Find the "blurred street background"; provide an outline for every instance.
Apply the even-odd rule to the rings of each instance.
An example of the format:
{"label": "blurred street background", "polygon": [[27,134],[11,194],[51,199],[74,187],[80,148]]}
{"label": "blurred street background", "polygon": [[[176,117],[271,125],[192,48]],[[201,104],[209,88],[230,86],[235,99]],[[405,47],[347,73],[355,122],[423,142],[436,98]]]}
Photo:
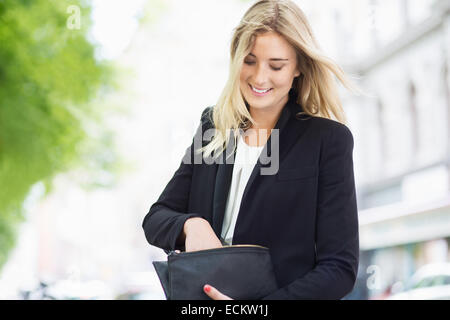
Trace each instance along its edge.
{"label": "blurred street background", "polygon": [[[141,225],[144,217],[178,167],[185,150],[189,146],[203,110],[216,103],[228,77],[229,47],[233,30],[253,1],[237,0],[4,0],[0,2],[0,299],[165,299],[151,261],[165,259],[164,251],[147,244]],[[450,2],[442,0],[296,0],[309,19],[324,52],[339,63],[366,94],[357,96],[342,89],[343,103],[355,141],[354,158],[360,226],[360,264],[356,288],[344,299],[450,299]]]}

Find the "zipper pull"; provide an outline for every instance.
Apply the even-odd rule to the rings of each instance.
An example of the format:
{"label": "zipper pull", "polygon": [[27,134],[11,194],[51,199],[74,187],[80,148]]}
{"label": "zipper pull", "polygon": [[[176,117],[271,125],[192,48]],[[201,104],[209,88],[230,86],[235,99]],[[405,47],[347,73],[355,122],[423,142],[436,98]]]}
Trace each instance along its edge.
{"label": "zipper pull", "polygon": [[171,250],[170,252],[169,250],[168,256],[176,255],[180,253],[180,251],[178,250]]}

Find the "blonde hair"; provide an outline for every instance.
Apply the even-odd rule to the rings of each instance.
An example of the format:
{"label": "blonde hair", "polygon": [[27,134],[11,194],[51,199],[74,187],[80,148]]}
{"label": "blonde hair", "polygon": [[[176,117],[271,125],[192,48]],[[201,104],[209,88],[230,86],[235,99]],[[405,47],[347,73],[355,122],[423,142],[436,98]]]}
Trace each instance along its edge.
{"label": "blonde hair", "polygon": [[[338,93],[337,84],[333,75],[348,89],[354,91],[358,90],[347,78],[342,69],[334,62],[322,53],[304,13],[292,0],[260,0],[253,4],[247,11],[234,32],[231,42],[230,55],[231,57],[228,80],[217,103],[212,110],[212,114],[208,115],[213,122],[216,131],[213,139],[205,146],[195,151],[199,153],[204,152],[204,158],[209,157],[213,154],[215,159],[225,150],[229,143],[231,131],[237,132],[240,128],[245,130],[255,123],[250,114],[240,90],[240,73],[244,59],[250,53],[257,35],[263,33],[272,31],[284,37],[297,52],[297,66],[301,74],[294,79],[292,88],[297,96],[296,102],[302,105],[303,111],[307,115],[332,119],[333,116],[337,121],[346,124],[346,119]],[[235,134],[234,138],[236,142],[239,135]]]}

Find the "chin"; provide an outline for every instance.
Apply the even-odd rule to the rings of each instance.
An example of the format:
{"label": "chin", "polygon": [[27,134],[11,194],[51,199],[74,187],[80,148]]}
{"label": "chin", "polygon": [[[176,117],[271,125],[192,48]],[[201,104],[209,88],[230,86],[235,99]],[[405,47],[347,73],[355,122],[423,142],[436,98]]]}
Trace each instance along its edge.
{"label": "chin", "polygon": [[257,102],[249,101],[249,105],[254,109],[263,109],[270,108],[272,104],[271,101],[265,102]]}
{"label": "chin", "polygon": [[276,96],[272,95],[271,95],[267,97],[258,97],[254,96],[250,93],[245,96],[245,100],[252,106],[256,106],[254,107],[261,106],[265,106],[273,104],[277,99]]}

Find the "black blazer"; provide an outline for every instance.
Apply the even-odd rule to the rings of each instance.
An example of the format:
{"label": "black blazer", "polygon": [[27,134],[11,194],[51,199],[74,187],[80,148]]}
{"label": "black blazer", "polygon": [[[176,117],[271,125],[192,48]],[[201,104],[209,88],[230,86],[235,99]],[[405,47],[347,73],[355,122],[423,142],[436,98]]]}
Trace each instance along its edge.
{"label": "black blazer", "polygon": [[[340,299],[351,291],[356,280],[359,257],[358,219],[352,156],[354,142],[351,131],[344,125],[332,120],[317,117],[299,118],[295,115],[303,109],[295,100],[295,96],[291,91],[289,100],[282,111],[275,128],[279,129],[279,172],[274,175],[260,175],[260,168],[271,164],[263,164],[258,160],[245,188],[233,237],[233,244],[255,244],[269,247],[271,254],[279,289],[264,299]],[[194,143],[187,149],[182,162],[158,199],[151,207],[143,222],[146,239],[150,244],[166,250],[184,250],[184,244],[176,243],[185,222],[190,217],[202,217],[210,222],[219,239],[232,176],[233,164],[205,164],[194,164]],[[211,117],[212,106],[202,112],[201,123],[195,135],[202,134],[206,129],[213,128]],[[270,153],[271,135],[261,154]],[[226,155],[235,146],[232,139]]]}

